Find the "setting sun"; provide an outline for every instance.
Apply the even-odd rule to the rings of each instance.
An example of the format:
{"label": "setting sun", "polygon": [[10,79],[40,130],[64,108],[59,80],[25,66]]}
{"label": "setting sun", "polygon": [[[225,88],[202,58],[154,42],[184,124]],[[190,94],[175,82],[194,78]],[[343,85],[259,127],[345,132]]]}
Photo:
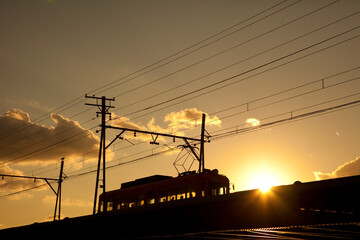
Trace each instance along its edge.
{"label": "setting sun", "polygon": [[260,165],[252,171],[249,175],[249,183],[250,189],[259,189],[262,193],[266,193],[270,191],[272,187],[280,184],[280,175],[279,171],[275,169],[268,165]]}
{"label": "setting sun", "polygon": [[252,184],[253,188],[258,188],[261,192],[266,193],[270,191],[271,187],[272,187],[279,184],[275,177],[268,175],[259,175],[253,180]]}

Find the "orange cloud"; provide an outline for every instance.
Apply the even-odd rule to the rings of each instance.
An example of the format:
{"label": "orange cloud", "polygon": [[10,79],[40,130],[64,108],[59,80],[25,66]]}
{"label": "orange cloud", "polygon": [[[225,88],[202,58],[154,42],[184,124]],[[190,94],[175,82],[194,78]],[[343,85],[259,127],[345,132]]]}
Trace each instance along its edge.
{"label": "orange cloud", "polygon": [[[51,119],[56,125],[52,127],[48,127],[35,123],[30,120],[29,114],[18,109],[14,109],[4,114],[4,116],[0,116],[0,136],[5,136],[0,139],[0,162],[7,162],[27,164],[47,163],[57,161],[63,157],[67,158],[77,156],[82,156],[87,153],[93,151],[97,151],[99,143],[99,138],[91,131],[81,127],[79,123],[64,117],[58,114],[51,114]],[[94,152],[94,157],[97,155]]]}
{"label": "orange cloud", "polygon": [[[0,178],[0,193],[5,194],[7,194],[13,192],[21,191],[30,188],[34,188],[35,186],[37,190],[41,190],[46,188],[48,186],[42,186],[45,182],[41,180],[25,179],[19,178],[3,177],[5,178]],[[15,175],[22,176],[24,175],[22,171],[11,169],[7,164],[3,164],[0,168],[0,172],[1,174],[10,175]],[[23,194],[18,194],[13,196],[9,195],[12,200],[17,200],[25,197],[29,197],[33,196],[28,193],[21,193]]]}
{"label": "orange cloud", "polygon": [[247,120],[246,118],[246,123],[251,125],[253,127],[259,126],[260,124],[260,120],[259,120],[255,118],[248,118]]}
{"label": "orange cloud", "polygon": [[341,165],[335,170],[330,173],[324,173],[320,171],[313,172],[314,176],[315,176],[316,180],[322,180],[331,178],[335,178],[351,176],[358,175],[360,174],[360,157],[357,157],[356,159]]}
{"label": "orange cloud", "polygon": [[181,128],[194,126],[198,124],[201,124],[202,118],[202,114],[205,113],[206,117],[206,121],[205,122],[207,126],[211,125],[215,125],[216,126],[221,127],[221,120],[216,116],[211,117],[206,113],[199,110],[195,108],[190,108],[192,109],[185,109],[178,112],[172,112],[166,115],[164,119],[165,122],[169,122],[169,127],[177,128]]}
{"label": "orange cloud", "polygon": [[[153,118],[144,126],[139,123],[135,123],[126,117],[117,116],[116,114],[112,114],[112,118],[111,125],[126,128],[139,130],[146,131],[151,131],[170,134],[183,135],[182,130],[201,124],[202,116],[203,112],[195,108],[186,109],[176,112],[172,112],[168,114],[164,117],[164,122],[168,124],[168,126],[164,128],[159,125],[155,124],[155,118]],[[221,121],[217,116],[210,117],[206,112],[206,124],[207,126],[211,125],[221,127]],[[151,136],[142,134],[137,134],[141,140],[145,141],[152,140]],[[158,140],[165,142],[165,139],[159,137]]]}

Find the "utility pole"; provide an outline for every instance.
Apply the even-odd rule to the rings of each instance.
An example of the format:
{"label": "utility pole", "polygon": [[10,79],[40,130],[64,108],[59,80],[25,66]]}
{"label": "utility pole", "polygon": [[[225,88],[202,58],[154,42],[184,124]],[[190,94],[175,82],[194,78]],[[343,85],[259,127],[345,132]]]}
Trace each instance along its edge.
{"label": "utility pole", "polygon": [[93,214],[96,214],[96,209],[98,193],[100,172],[101,166],[101,159],[102,161],[102,185],[99,186],[103,189],[104,199],[104,204],[103,211],[106,212],[106,204],[107,204],[105,196],[106,187],[106,172],[105,174],[106,168],[106,156],[105,152],[106,148],[105,144],[106,142],[106,137],[105,133],[106,129],[106,115],[109,115],[109,119],[111,120],[111,114],[109,111],[110,108],[114,108],[114,106],[111,106],[111,101],[115,101],[115,98],[109,99],[104,96],[100,97],[96,97],[95,95],[91,96],[85,95],[85,98],[95,99],[97,104],[85,103],[85,105],[94,106],[98,107],[99,111],[97,113],[97,117],[100,113],[101,117],[101,135],[100,140],[99,153],[97,169],[96,177],[95,192],[93,210]]}
{"label": "utility pole", "polygon": [[55,207],[54,216],[53,220],[55,221],[56,220],[56,216],[57,208],[58,206],[58,220],[60,220],[61,208],[61,193],[63,177],[63,170],[64,162],[64,158],[61,158],[61,162],[60,171],[58,182],[58,189],[56,193],[56,200]]}
{"label": "utility pole", "polygon": [[[28,176],[16,175],[2,174],[0,173],[2,180],[6,177],[21,178],[30,179],[34,179],[34,183],[37,179],[43,180],[45,181],[54,193],[56,195],[56,199],[54,215],[53,221],[54,220],[55,222],[56,218],[56,214],[58,209],[58,220],[60,220],[61,206],[61,196],[62,182],[64,178],[67,178],[66,174],[64,172],[63,174],[64,158],[61,158],[61,164],[59,177],[58,179],[41,177]],[[55,190],[49,182],[50,181],[58,181],[58,188],[56,192]]]}
{"label": "utility pole", "polygon": [[200,156],[199,173],[204,171],[205,167],[204,166],[204,154],[205,132],[205,126],[206,114],[203,113],[202,116],[201,134],[201,139],[200,152]]}

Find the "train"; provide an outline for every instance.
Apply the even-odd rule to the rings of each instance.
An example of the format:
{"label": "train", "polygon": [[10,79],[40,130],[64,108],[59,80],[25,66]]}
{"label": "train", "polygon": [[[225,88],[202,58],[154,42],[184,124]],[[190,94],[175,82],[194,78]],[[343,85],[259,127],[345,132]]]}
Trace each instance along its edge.
{"label": "train", "polygon": [[[360,223],[360,196],[356,190],[360,188],[360,176],[356,176],[302,183],[297,181],[293,184],[273,187],[266,195],[257,189],[229,193],[229,181],[226,176],[219,174],[217,170],[207,170],[201,173],[189,172],[175,177],[156,175],[121,184],[120,188],[100,195],[101,211],[96,214],[67,218],[57,221],[37,223],[18,227],[0,230],[0,238],[23,239],[27,238],[46,239],[100,239],[116,237],[118,239],[142,239],[146,238],[159,239],[175,239],[196,238],[199,234],[204,233],[200,238],[208,237],[221,239],[218,231],[226,231],[229,237],[234,230],[273,227],[291,227],[306,225],[307,230],[311,225],[316,228],[325,224]],[[341,233],[336,233],[338,237],[342,237]]]}
{"label": "train", "polygon": [[155,175],[143,178],[137,179],[133,181],[122,183],[120,189],[109,191],[101,194],[99,197],[98,213],[120,211],[131,208],[139,208],[148,206],[165,204],[169,202],[175,202],[188,200],[214,197],[229,194],[229,189],[230,185],[229,180],[226,176],[219,174],[218,169],[210,170],[205,169],[202,173],[197,173],[194,171],[185,172],[176,177],[161,175]]}

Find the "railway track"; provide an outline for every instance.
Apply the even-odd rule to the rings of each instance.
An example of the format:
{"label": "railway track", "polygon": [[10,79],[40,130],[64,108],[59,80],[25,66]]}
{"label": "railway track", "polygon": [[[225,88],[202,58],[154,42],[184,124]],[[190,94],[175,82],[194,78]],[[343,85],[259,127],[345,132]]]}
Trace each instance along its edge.
{"label": "railway track", "polygon": [[136,239],[160,239],[164,240],[177,239],[203,239],[226,240],[236,240],[259,239],[285,239],[283,240],[298,239],[360,239],[360,222],[354,222],[352,223],[335,223],[329,224],[307,225],[299,226],[279,227],[263,228],[245,229],[204,232],[177,235],[155,236],[140,238]]}

